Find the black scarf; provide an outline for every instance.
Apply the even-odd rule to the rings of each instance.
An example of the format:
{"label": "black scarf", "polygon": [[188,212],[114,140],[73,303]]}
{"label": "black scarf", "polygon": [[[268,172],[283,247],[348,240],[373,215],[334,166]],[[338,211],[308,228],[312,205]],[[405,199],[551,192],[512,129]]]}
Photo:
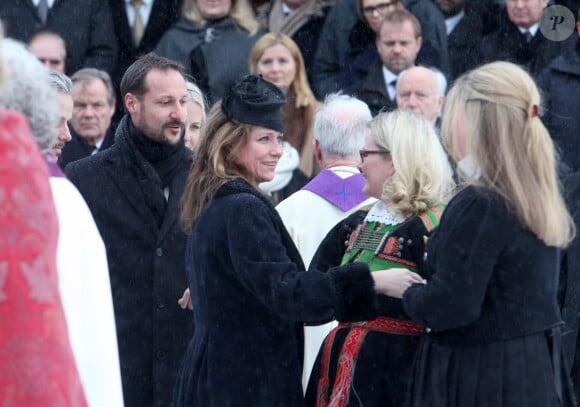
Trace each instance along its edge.
{"label": "black scarf", "polygon": [[139,130],[135,128],[129,116],[125,115],[120,122],[115,135],[116,141],[120,143],[126,148],[131,159],[136,163],[139,173],[140,185],[144,194],[148,198],[146,202],[149,206],[160,227],[165,214],[167,202],[164,193],[164,188],[170,185],[172,180],[181,167],[187,161],[189,153],[184,144],[183,136],[176,145],[162,144],[147,137]]}

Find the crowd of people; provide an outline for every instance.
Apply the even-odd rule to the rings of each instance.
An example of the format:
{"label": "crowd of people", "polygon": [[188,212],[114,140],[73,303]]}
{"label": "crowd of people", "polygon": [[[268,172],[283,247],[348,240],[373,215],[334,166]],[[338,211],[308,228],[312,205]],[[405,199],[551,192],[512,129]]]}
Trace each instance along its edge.
{"label": "crowd of people", "polygon": [[[579,213],[580,203],[580,95],[580,7],[572,1],[510,0],[28,0],[0,3],[0,155],[1,230],[0,235],[0,350],[4,364],[0,378],[0,405],[101,406],[486,406],[575,406],[580,393],[579,317],[580,313]],[[551,38],[541,16],[553,4],[569,7],[563,36]]]}

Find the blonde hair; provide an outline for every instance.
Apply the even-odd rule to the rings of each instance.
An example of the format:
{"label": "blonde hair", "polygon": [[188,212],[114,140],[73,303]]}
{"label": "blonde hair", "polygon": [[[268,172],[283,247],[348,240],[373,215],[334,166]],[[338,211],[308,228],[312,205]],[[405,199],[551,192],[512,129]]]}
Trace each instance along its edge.
{"label": "blonde hair", "polygon": [[204,123],[207,115],[206,110],[206,100],[200,88],[194,83],[188,80],[186,83],[188,94],[191,101],[199,105],[201,109],[201,122]]}
{"label": "blonde hair", "polygon": [[446,204],[453,193],[455,187],[452,170],[447,156],[435,132],[433,125],[424,117],[414,112],[402,109],[389,112],[383,112],[376,116],[369,124],[371,134],[378,146],[390,152],[395,172],[387,181],[383,187],[381,198],[392,210],[406,217],[419,214],[435,204]]}
{"label": "blonde hair", "polygon": [[575,235],[574,226],[559,189],[556,171],[555,152],[551,137],[538,116],[540,96],[532,77],[523,69],[509,62],[494,62],[474,70],[457,79],[447,98],[442,129],[445,144],[456,159],[460,158],[457,149],[457,137],[458,117],[465,121],[465,154],[471,157],[478,171],[479,177],[466,179],[468,183],[490,189],[499,195],[522,223],[547,245],[565,247]]}
{"label": "blonde hair", "polygon": [[241,124],[227,118],[221,107],[221,103],[217,102],[211,109],[206,123],[202,126],[200,139],[195,158],[189,173],[181,200],[181,226],[186,233],[190,232],[193,224],[202,211],[211,203],[218,189],[228,181],[235,179],[243,179],[252,184],[245,168],[238,163],[237,157],[239,152],[247,142],[252,126],[247,124]]}
{"label": "blonde hair", "polygon": [[[253,10],[248,0],[231,0],[232,2],[231,8],[228,16],[238,26],[244,29],[252,36],[256,34],[260,26],[257,20],[255,19]],[[202,17],[197,5],[197,0],[186,0],[183,5],[182,10],[182,16],[195,23],[201,26],[205,26],[208,22]]]}
{"label": "blonde hair", "polygon": [[249,68],[251,73],[257,73],[257,66],[266,49],[276,45],[282,45],[288,49],[295,63],[296,69],[296,74],[291,86],[296,98],[295,107],[299,108],[313,105],[315,101],[315,97],[309,85],[302,55],[296,43],[288,36],[282,33],[269,33],[262,36],[255,44],[250,52],[249,61]]}

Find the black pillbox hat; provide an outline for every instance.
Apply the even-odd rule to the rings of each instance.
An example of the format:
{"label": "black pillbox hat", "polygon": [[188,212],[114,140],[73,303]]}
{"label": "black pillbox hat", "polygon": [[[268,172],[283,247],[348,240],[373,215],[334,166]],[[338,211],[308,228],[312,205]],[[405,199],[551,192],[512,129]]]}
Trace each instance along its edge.
{"label": "black pillbox hat", "polygon": [[222,101],[221,107],[226,116],[230,119],[242,123],[259,126],[280,132],[284,131],[281,108],[286,102],[286,98],[283,92],[275,85],[262,79],[262,77],[257,75],[247,75],[236,82],[227,92]]}

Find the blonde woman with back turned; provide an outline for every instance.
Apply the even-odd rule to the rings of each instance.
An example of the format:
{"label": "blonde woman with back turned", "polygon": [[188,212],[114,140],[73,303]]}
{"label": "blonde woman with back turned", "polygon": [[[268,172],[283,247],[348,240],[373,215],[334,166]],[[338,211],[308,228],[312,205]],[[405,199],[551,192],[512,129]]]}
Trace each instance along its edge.
{"label": "blonde woman with back turned", "polygon": [[423,272],[427,277],[427,284],[414,284],[407,288],[397,286],[396,279],[382,274],[377,284],[380,291],[395,297],[402,297],[405,310],[413,319],[429,328],[429,333],[423,336],[417,352],[408,402],[409,406],[542,406],[574,405],[568,398],[569,388],[563,368],[560,344],[562,320],[557,302],[559,249],[567,246],[574,234],[574,227],[559,190],[556,175],[553,143],[539,118],[540,95],[530,75],[518,66],[505,62],[495,62],[481,67],[459,78],[449,93],[445,109],[442,132],[446,146],[466,179],[466,187],[447,205],[438,230],[429,240]]}

